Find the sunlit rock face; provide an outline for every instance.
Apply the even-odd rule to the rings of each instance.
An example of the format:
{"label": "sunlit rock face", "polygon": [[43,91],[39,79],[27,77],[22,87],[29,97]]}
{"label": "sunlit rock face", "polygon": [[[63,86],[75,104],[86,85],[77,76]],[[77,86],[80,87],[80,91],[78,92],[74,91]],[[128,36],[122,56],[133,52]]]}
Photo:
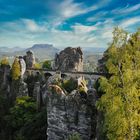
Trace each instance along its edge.
{"label": "sunlit rock face", "polygon": [[61,139],[67,140],[70,135],[78,133],[83,140],[91,140],[92,138],[95,139],[96,135],[96,116],[95,101],[94,103],[95,98],[93,98],[95,93],[94,92],[90,92],[87,96],[86,98],[83,98],[77,90],[74,90],[72,93],[67,96],[63,94],[59,94],[55,92],[48,92],[48,94],[47,99],[48,97],[47,104],[47,113],[48,117],[47,118],[48,122],[47,135],[48,140],[63,140]]}
{"label": "sunlit rock face", "polygon": [[26,70],[26,64],[22,56],[19,56],[20,71],[21,73],[20,72],[21,76],[22,78]]}
{"label": "sunlit rock face", "polygon": [[35,63],[35,58],[34,53],[30,50],[26,52],[26,56],[24,56],[24,59],[26,63],[26,67],[29,68],[33,68]]}
{"label": "sunlit rock face", "polygon": [[58,54],[56,54],[55,59],[55,68],[56,70],[67,71],[82,71],[83,69],[83,53],[80,47],[76,48],[69,47],[65,49]]}
{"label": "sunlit rock face", "polygon": [[94,140],[96,137],[96,126],[97,126],[96,122],[97,114],[95,104],[97,99],[96,92],[95,90],[87,90],[87,89],[83,83],[83,79],[78,79],[77,81],[77,85],[81,88],[87,92],[82,92],[78,89],[73,90],[69,93],[67,93],[61,86],[54,84],[57,82],[52,82],[52,81],[48,84],[46,86],[42,92],[45,96],[46,93],[47,102],[46,100],[47,106],[47,125],[48,123],[47,132],[47,140],[67,140],[71,134],[79,134],[82,140]]}

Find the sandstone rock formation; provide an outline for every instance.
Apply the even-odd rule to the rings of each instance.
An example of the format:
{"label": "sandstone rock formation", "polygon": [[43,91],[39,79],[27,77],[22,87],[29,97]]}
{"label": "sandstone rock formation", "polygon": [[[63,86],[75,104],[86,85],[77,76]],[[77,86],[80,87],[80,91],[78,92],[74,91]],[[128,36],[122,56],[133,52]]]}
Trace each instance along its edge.
{"label": "sandstone rock formation", "polygon": [[69,47],[65,49],[58,54],[56,54],[55,59],[55,68],[56,70],[67,71],[82,71],[83,69],[83,53],[80,47],[76,48]]}
{"label": "sandstone rock formation", "polygon": [[87,98],[82,98],[80,94],[77,90],[76,90],[67,96],[63,94],[59,94],[52,92],[48,92],[48,94],[47,99],[48,97],[47,106],[47,112],[48,118],[47,116],[48,122],[47,134],[48,140],[63,140],[61,139],[67,140],[70,135],[77,133],[79,134],[82,140],[91,140],[92,138],[95,139],[96,135],[96,114],[94,98],[93,99],[95,92],[91,92],[90,94],[87,94]]}
{"label": "sandstone rock formation", "polygon": [[28,96],[28,90],[27,85],[22,79],[19,81],[19,85],[17,95],[18,97],[27,96]]}
{"label": "sandstone rock formation", "polygon": [[29,68],[33,68],[35,63],[35,58],[34,53],[30,50],[26,52],[26,56],[24,56],[24,59],[26,63],[26,67]]}
{"label": "sandstone rock formation", "polygon": [[46,104],[47,102],[47,119],[48,123],[47,134],[47,139],[50,140],[67,140],[71,134],[79,134],[82,140],[91,140],[96,138],[96,123],[97,123],[96,119],[97,114],[95,106],[96,100],[96,91],[94,90],[88,90],[88,92],[86,86],[83,82],[81,77],[77,81],[77,86],[79,86],[83,88],[86,92],[82,92],[78,89],[73,90],[70,94],[66,93],[64,89],[60,86],[54,84],[56,83],[51,80],[53,79],[49,80],[49,85],[47,83],[43,90],[43,95],[46,95],[47,99]]}
{"label": "sandstone rock formation", "polygon": [[9,84],[10,68],[11,70],[10,65],[1,65],[0,68],[0,79],[1,83],[0,81],[0,86],[5,86]]}
{"label": "sandstone rock formation", "polygon": [[24,60],[22,56],[19,56],[19,60],[21,71],[20,69],[21,73],[21,76],[22,78],[26,70],[26,65]]}

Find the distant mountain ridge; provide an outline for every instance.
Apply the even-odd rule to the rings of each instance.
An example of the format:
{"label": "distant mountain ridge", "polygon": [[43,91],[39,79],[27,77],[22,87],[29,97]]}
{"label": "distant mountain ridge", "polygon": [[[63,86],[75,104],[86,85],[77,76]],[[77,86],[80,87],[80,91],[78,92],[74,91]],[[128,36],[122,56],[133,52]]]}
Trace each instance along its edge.
{"label": "distant mountain ridge", "polygon": [[40,48],[44,49],[48,48],[49,49],[53,49],[51,48],[57,49],[51,44],[35,44],[30,48],[33,49],[42,49]]}
{"label": "distant mountain ridge", "polygon": [[[32,47],[28,48],[12,47],[14,48],[4,47],[0,47],[0,58],[4,56],[2,55],[5,55],[11,58],[15,58],[13,57],[17,55],[22,55],[22,56],[26,54],[27,51],[32,50],[34,53],[36,58],[39,58],[40,61],[47,59],[53,59],[55,58],[55,54],[59,52],[61,50],[57,48],[56,48],[51,44],[34,44]],[[82,50],[84,54],[84,56],[87,56],[93,54],[93,55],[96,54],[101,54],[107,49],[105,48],[99,48],[83,47]],[[63,48],[60,49],[63,50]]]}
{"label": "distant mountain ridge", "polygon": [[24,50],[24,48],[18,47],[8,48],[10,47],[0,47],[0,52],[11,52],[20,51]]}
{"label": "distant mountain ridge", "polygon": [[35,44],[30,48],[28,48],[24,50],[24,54],[25,53],[29,50],[32,50],[37,58],[38,58],[42,60],[43,59],[51,59],[55,57],[55,54],[59,52],[59,49],[55,48],[52,44]]}

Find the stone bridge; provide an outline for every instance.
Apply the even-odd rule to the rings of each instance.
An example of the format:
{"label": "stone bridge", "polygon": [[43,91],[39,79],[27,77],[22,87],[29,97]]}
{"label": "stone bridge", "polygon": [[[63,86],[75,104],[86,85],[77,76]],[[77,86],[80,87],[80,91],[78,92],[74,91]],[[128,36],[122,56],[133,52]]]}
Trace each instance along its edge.
{"label": "stone bridge", "polygon": [[106,76],[105,77],[110,75],[107,73],[101,73],[95,72],[91,72],[77,71],[79,72],[71,71],[59,71],[55,70],[41,69],[31,68],[29,68],[25,71],[29,71],[34,73],[35,75],[37,72],[41,73],[45,73],[43,74],[47,73],[51,73],[49,74],[54,75],[55,73],[59,73],[64,74],[67,76],[70,76],[68,75],[76,77],[79,76],[77,77],[82,76],[89,76],[93,78],[93,79],[97,79],[102,76]]}
{"label": "stone bridge", "polygon": [[45,77],[45,75],[51,76],[57,73],[57,74],[61,74],[61,77],[70,77],[68,76],[76,78],[83,77],[88,80],[88,88],[90,88],[94,85],[93,84],[99,77],[103,76],[105,77],[110,75],[107,73],[90,72],[78,71],[79,72],[69,71],[59,71],[55,70],[41,69],[31,68],[29,68],[25,71],[32,73],[33,75],[40,74],[44,77]]}

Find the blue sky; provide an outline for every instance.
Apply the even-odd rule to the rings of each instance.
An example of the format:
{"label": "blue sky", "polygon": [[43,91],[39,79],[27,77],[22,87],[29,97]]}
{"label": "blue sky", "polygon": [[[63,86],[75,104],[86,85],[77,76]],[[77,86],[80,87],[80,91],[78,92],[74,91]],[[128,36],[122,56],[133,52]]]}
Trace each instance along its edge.
{"label": "blue sky", "polygon": [[140,27],[140,0],[0,0],[0,47],[4,46],[13,47],[17,46],[22,47],[30,47],[36,43],[45,43],[52,44],[56,47],[64,47],[71,46],[75,47],[79,46],[84,47],[107,47],[107,43],[111,42],[113,28],[116,26],[123,28],[129,32],[133,32],[137,30],[138,27]]}

